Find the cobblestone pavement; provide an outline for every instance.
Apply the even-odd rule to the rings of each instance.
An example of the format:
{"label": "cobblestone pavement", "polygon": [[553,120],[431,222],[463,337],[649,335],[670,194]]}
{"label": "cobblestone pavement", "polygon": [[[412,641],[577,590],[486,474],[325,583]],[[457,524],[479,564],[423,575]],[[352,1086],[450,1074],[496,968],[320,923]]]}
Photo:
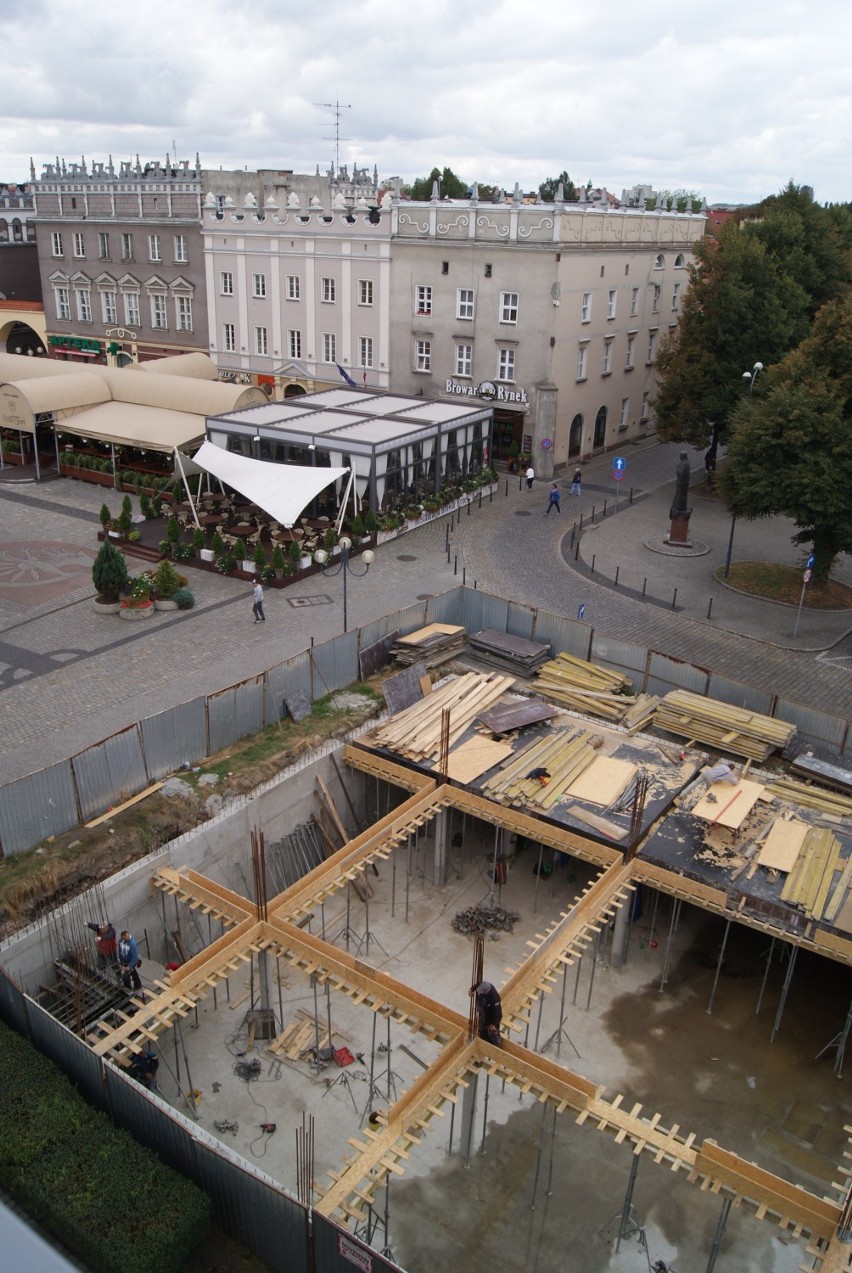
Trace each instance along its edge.
{"label": "cobblestone pavement", "polygon": [[[83,574],[68,578],[57,596],[15,595],[0,587],[0,704],[3,714],[0,783],[67,757],[143,717],[255,675],[342,629],[342,579],[315,576],[283,590],[266,590],[266,625],[252,623],[250,588],[247,582],[191,571],[197,607],[188,613],[160,613],[136,626],[93,613],[91,580]],[[649,601],[640,601],[590,577],[581,557],[575,569],[566,512],[575,510],[565,480],[562,518],[543,516],[548,484],[537,482],[530,493],[512,477],[501,480],[498,494],[462,513],[450,532],[450,562],[446,553],[446,520],[433,522],[380,548],[368,576],[348,581],[349,626],[353,627],[462,583],[541,608],[574,616],[581,600],[596,629],[657,649],[835,714],[852,712],[852,658],[770,645],[780,627],[773,611],[764,640],[742,635]],[[42,544],[61,544],[69,562],[96,551],[97,513],[104,500],[117,513],[121,498],[113,491],[65,480],[38,485],[0,480],[0,562],[20,553],[43,560]],[[628,449],[628,480],[642,509],[641,495],[671,478],[679,447],[654,445]],[[584,494],[575,507],[587,513],[613,490],[610,457],[585,469]],[[662,597],[670,575],[669,559],[648,553],[649,590]],[[639,553],[629,509],[603,524]],[[752,627],[754,603],[742,597],[732,608]]]}

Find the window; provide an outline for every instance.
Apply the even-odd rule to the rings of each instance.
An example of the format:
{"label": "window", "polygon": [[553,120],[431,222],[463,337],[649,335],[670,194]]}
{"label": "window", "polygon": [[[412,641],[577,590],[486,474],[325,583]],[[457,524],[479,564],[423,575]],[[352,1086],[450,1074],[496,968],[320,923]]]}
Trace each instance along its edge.
{"label": "window", "polygon": [[122,260],[133,260],[133,237],[131,233],[122,233],[121,237],[122,243]]}
{"label": "window", "polygon": [[674,262],[675,268],[685,268],[685,258],[683,254],[678,254]]}
{"label": "window", "polygon": [[334,334],[324,333],[322,338],[323,342],[323,361],[327,363],[332,363],[336,362],[336,337]]}
{"label": "window", "polygon": [[679,282],[674,284],[672,300],[672,311],[677,311],[679,308],[679,296],[681,285]]}
{"label": "window", "polygon": [[373,280],[362,280],[359,280],[359,297],[358,304],[365,306],[373,306]]}
{"label": "window", "polygon": [[515,292],[501,292],[500,311],[500,322],[505,323],[516,324],[518,319],[519,294]]}
{"label": "window", "polygon": [[227,322],[223,324],[223,351],[232,353],[236,351],[236,342],[235,327],[234,323]]}
{"label": "window", "polygon": [[77,301],[77,317],[80,322],[92,322],[91,294],[90,290],[86,288],[77,289],[76,295]]}
{"label": "window", "polygon": [[665,259],[663,254],[658,254],[655,258],[654,269],[663,269],[665,265]]}
{"label": "window", "polygon": [[54,232],[51,234],[52,256],[57,257],[63,256],[63,245],[61,232]]}
{"label": "window", "polygon": [[457,299],[456,318],[463,320],[473,320],[475,311],[474,306],[474,289],[457,289]]}
{"label": "window", "polygon": [[154,329],[167,329],[166,298],[164,294],[152,294],[150,298],[151,314],[151,324]]}
{"label": "window", "polygon": [[302,355],[302,339],[300,330],[292,329],[288,331],[288,349],[290,358],[300,359]]}
{"label": "window", "polygon": [[582,380],[586,378],[587,355],[588,347],[586,344],[581,344],[578,349],[577,373],[576,380]]}
{"label": "window", "polygon": [[71,320],[71,314],[69,289],[66,287],[57,287],[54,289],[57,318],[63,320]]}
{"label": "window", "polygon": [[654,285],[653,289],[652,312],[656,313],[660,311],[661,285]]}
{"label": "window", "polygon": [[655,349],[655,344],[658,330],[654,329],[649,332],[647,354],[646,360],[649,364],[653,362]]}
{"label": "window", "polygon": [[605,341],[604,344],[602,368],[602,374],[607,375],[611,373],[611,358],[613,341]]}
{"label": "window", "polygon": [[639,287],[633,287],[631,293],[631,301],[630,316],[636,316],[638,311],[638,307]]}
{"label": "window", "polygon": [[258,355],[265,356],[268,354],[268,332],[266,326],[256,326],[254,330],[255,334],[255,351]]}
{"label": "window", "polygon": [[287,299],[291,301],[298,301],[300,298],[300,280],[298,276],[287,276],[286,283],[286,287]]}
{"label": "window", "polygon": [[106,324],[117,324],[117,300],[115,291],[109,290],[101,291],[101,299],[103,322]]}
{"label": "window", "polygon": [[85,258],[85,247],[83,234],[79,232],[75,232],[73,236],[73,248],[75,258]]}
{"label": "window", "polygon": [[492,277],[492,266],[490,263],[486,263],[484,267],[484,275],[487,279]]}
{"label": "window", "polygon": [[632,369],[634,365],[634,355],[635,333],[630,333],[627,337],[627,342],[625,368],[628,369]]}
{"label": "window", "polygon": [[515,378],[515,349],[511,348],[507,349],[500,349],[498,353],[498,367],[497,378],[502,381],[510,382],[514,382]]}
{"label": "window", "polygon": [[140,324],[140,307],[139,294],[135,292],[124,293],[124,301],[125,321],[130,326],[138,327]]}
{"label": "window", "polygon": [[442,261],[442,275],[448,275],[449,271],[449,261]]}
{"label": "window", "polygon": [[621,402],[621,407],[619,425],[619,430],[625,430],[628,425],[629,403],[629,398],[623,398]]}
{"label": "window", "polygon": [[189,259],[188,252],[188,243],[187,236],[182,234],[174,235],[174,260],[178,263],[188,263]]}
{"label": "window", "polygon": [[265,273],[254,273],[252,277],[252,296],[259,299],[265,298],[267,294]]}
{"label": "window", "polygon": [[416,288],[415,303],[415,312],[419,315],[431,315],[432,311],[432,290],[431,286],[425,285],[418,285]]}
{"label": "window", "polygon": [[373,364],[373,339],[369,337],[359,337],[359,366],[363,368],[372,368]]}
{"label": "window", "polygon": [[607,319],[615,319],[616,315],[617,291],[614,289],[610,289],[608,293],[608,300]]}
{"label": "window", "polygon": [[110,255],[109,242],[109,234],[105,232],[98,232],[98,254],[100,259],[109,259]]}
{"label": "window", "polygon": [[148,238],[149,244],[149,261],[159,261],[162,259],[161,254],[160,234],[149,234]]}
{"label": "window", "polygon": [[472,367],[473,349],[472,345],[466,344],[460,344],[456,346],[455,369],[456,376],[463,377],[472,377]]}
{"label": "window", "polygon": [[415,343],[415,352],[416,356],[415,365],[415,370],[419,372],[431,372],[431,341],[427,340],[417,340]]}
{"label": "window", "polygon": [[586,323],[590,321],[591,317],[592,296],[591,292],[584,292],[582,297],[581,308],[581,322]]}
{"label": "window", "polygon": [[175,303],[176,307],[177,331],[192,332],[192,298],[188,296],[178,296]]}
{"label": "window", "polygon": [[335,279],[328,277],[324,277],[321,281],[322,303],[334,303],[336,298],[335,291]]}
{"label": "window", "polygon": [[234,295],[233,273],[229,271],[222,271],[220,277],[220,287],[222,295]]}
{"label": "window", "polygon": [[644,395],[642,400],[641,417],[640,423],[646,423],[650,418],[650,409],[648,396]]}

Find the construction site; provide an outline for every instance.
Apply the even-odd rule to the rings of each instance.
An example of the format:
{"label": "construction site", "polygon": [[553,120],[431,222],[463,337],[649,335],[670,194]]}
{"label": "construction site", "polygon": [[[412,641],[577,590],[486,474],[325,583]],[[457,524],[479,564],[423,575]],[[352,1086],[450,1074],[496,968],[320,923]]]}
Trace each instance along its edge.
{"label": "construction site", "polygon": [[[400,670],[383,683],[388,711],[341,746],[311,757],[205,824],[3,944],[7,1011],[11,984],[84,1043],[93,1064],[122,1073],[148,1047],[160,1059],[153,1090],[132,1092],[174,1128],[170,1160],[181,1159],[177,1136],[201,1138],[235,1172],[306,1215],[334,1225],[334,1249],[315,1235],[316,1268],[518,1270],[847,1270],[852,1238],[850,1115],[844,1067],[852,1010],[852,801],[845,772],[796,751],[794,725],[688,691],[636,695],[618,671],[504,633],[433,622],[386,645]],[[108,921],[136,935],[143,991],[128,991],[111,967],[99,967],[89,923]],[[309,1268],[293,1218],[282,1245],[261,1251],[273,1269]],[[483,1038],[473,987],[496,986],[503,1010],[500,1034]],[[150,1122],[149,1144],[168,1139]]]}

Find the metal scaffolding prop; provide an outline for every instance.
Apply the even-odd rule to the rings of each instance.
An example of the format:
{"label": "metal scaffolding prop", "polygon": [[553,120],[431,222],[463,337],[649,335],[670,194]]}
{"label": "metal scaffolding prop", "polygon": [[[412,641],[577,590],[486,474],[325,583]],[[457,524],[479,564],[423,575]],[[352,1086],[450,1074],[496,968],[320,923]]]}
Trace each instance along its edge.
{"label": "metal scaffolding prop", "polygon": [[[326,1216],[338,1215],[356,1227],[368,1224],[391,1175],[402,1175],[411,1149],[481,1075],[509,1084],[558,1113],[570,1110],[579,1125],[587,1122],[630,1146],[637,1157],[647,1154],[699,1186],[809,1239],[825,1270],[829,1270],[843,1213],[840,1204],[791,1184],[709,1141],[661,1124],[660,1113],[645,1114],[640,1104],[625,1109],[621,1094],[608,1101],[601,1086],[506,1036],[498,1050],[472,1034],[469,1018],[416,991],[297,925],[329,896],[345,888],[374,862],[409,850],[411,836],[446,807],[511,830],[598,865],[601,872],[572,906],[530,943],[531,951],[501,987],[505,1026],[528,1039],[534,1007],[561,980],[563,1002],[567,968],[598,947],[602,934],[640,881],[707,909],[724,911],[723,894],[643,864],[641,854],[627,860],[617,851],[449,785],[443,785],[352,746],[344,756],[354,767],[415,793],[295,884],[268,902],[261,887],[254,903],[192,870],[159,869],[153,885],[222,924],[224,934],[156,985],[158,993],[113,1029],[100,1022],[87,1035],[95,1053],[125,1064],[129,1055],[173,1027],[235,970],[267,951],[312,983],[343,994],[389,1022],[397,1022],[437,1043],[441,1050],[431,1065],[350,1141],[354,1152],[332,1176],[332,1186],[313,1203]],[[306,1137],[300,1189],[310,1193],[312,1132]],[[815,943],[776,931],[783,940],[815,949]],[[254,857],[262,859],[262,841],[255,839]]]}

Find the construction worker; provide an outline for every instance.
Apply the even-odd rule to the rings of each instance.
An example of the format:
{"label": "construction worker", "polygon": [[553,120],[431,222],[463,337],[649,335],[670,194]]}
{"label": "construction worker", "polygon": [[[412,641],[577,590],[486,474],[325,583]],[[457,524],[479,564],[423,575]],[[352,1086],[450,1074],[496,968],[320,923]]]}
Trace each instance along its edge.
{"label": "construction worker", "polygon": [[98,951],[98,961],[101,967],[118,967],[117,952],[117,941],[116,932],[113,925],[108,921],[106,923],[88,922],[86,926],[96,933],[96,943]]}
{"label": "construction worker", "polygon": [[502,1045],[500,1029],[502,1018],[502,1004],[500,994],[491,982],[483,981],[470,989],[470,997],[475,996],[478,1018],[478,1031],[479,1037],[498,1046]]}

